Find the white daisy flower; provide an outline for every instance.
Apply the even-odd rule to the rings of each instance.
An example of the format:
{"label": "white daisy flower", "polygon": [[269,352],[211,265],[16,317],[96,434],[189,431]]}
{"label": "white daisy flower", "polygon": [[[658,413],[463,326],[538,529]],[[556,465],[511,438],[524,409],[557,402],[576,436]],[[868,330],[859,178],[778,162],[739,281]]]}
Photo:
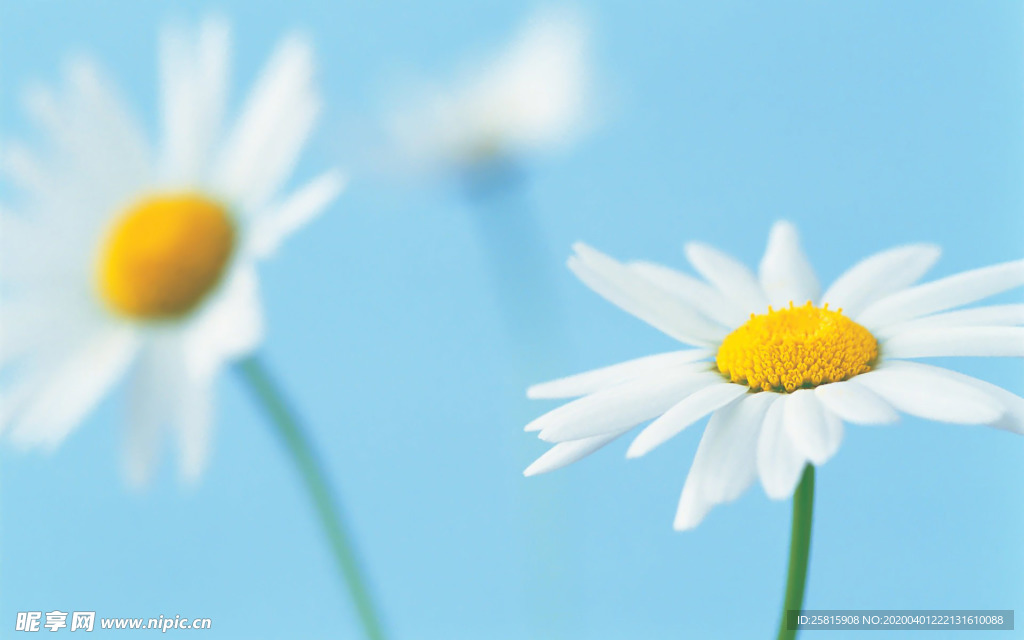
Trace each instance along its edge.
{"label": "white daisy flower", "polygon": [[579,15],[565,10],[546,10],[535,14],[506,50],[473,71],[451,88],[432,88],[416,98],[414,107],[391,117],[387,125],[404,161],[416,168],[468,168],[491,161],[548,149],[569,143],[586,125],[590,74],[587,62],[587,30]]}
{"label": "white daisy flower", "polygon": [[525,429],[556,445],[525,470],[527,476],[554,470],[587,456],[647,420],[654,420],[639,432],[628,449],[630,459],[644,455],[703,418],[711,415],[684,486],[674,526],[683,531],[697,526],[714,505],[736,499],[759,477],[767,495],[775,500],[791,497],[806,465],[823,465],[838,451],[846,422],[871,425],[895,422],[899,412],[945,422],[988,425],[1024,434],[1024,399],[987,382],[911,359],[945,356],[1024,356],[1024,304],[1009,304],[959,308],[1024,284],[1024,259],[995,265],[915,285],[941,254],[938,247],[923,244],[897,247],[858,262],[822,293],[792,225],[781,221],[772,228],[758,275],[733,258],[701,243],[687,244],[685,254],[702,279],[647,262],[622,263],[583,244],[576,245],[568,266],[586,285],[616,305],[694,349],[658,354],[530,387],[530,398],[578,398],[534,420]]}
{"label": "white daisy flower", "polygon": [[3,159],[7,174],[24,195],[18,206],[1,210],[0,271],[2,278],[0,365],[9,384],[0,400],[0,423],[12,440],[27,445],[57,446],[121,378],[129,378],[130,403],[125,459],[128,479],[140,483],[148,477],[167,429],[177,438],[183,476],[194,480],[202,471],[209,453],[213,377],[229,362],[255,349],[264,335],[255,264],[270,255],[283,239],[318,215],[342,190],[345,178],[336,170],[327,171],[292,192],[284,189],[320,111],[311,45],[295,34],[282,40],[230,127],[224,118],[229,72],[230,33],[226,23],[208,19],[194,32],[170,28],[162,33],[159,50],[161,141],[152,147],[142,127],[97,67],[87,59],[74,59],[67,68],[65,86],[57,93],[39,87],[26,94],[26,110],[48,139],[49,147],[41,154],[10,144]]}

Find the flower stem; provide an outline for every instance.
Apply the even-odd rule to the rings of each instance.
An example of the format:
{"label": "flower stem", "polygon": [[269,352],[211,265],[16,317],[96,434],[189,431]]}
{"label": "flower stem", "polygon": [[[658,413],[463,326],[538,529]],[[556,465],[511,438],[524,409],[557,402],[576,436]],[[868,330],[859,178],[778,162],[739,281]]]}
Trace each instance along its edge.
{"label": "flower stem", "polygon": [[339,571],[346,584],[366,636],[372,640],[383,640],[385,637],[354,549],[351,535],[333,498],[321,466],[294,412],[269,373],[257,356],[251,356],[238,363],[241,376],[273,425],[292,456],[309,492],[327,536]]}
{"label": "flower stem", "polygon": [[787,583],[778,636],[778,640],[794,640],[797,635],[796,624],[791,630],[788,621],[790,611],[798,612],[802,610],[810,549],[813,509],[815,469],[813,465],[807,464],[793,498],[793,513]]}

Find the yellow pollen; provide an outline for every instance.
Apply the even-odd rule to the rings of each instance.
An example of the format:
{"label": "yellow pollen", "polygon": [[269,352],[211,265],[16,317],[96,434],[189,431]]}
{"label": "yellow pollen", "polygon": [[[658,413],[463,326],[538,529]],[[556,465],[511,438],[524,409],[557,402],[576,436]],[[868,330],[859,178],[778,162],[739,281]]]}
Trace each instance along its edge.
{"label": "yellow pollen", "polygon": [[718,370],[733,382],[745,384],[755,390],[787,392],[845,380],[870,370],[878,357],[878,342],[867,329],[836,311],[814,307],[809,301],[805,306],[794,307],[792,301],[788,309],[774,310],[770,307],[767,314],[752,314],[748,321],[725,338],[718,350],[716,360]]}
{"label": "yellow pollen", "polygon": [[195,308],[218,282],[234,248],[235,230],[227,211],[221,204],[198,194],[177,193],[150,196],[137,202],[122,214],[107,237],[99,255],[98,284],[101,296],[110,308],[127,316],[143,319],[168,319],[183,315]]}

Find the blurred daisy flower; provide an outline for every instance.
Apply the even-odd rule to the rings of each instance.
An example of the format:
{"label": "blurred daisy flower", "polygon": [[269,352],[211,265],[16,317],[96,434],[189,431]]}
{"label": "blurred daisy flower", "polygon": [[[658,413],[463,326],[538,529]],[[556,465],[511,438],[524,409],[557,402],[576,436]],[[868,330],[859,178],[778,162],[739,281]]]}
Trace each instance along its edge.
{"label": "blurred daisy flower", "polygon": [[531,422],[525,429],[556,445],[525,470],[526,476],[551,471],[583,458],[647,420],[652,420],[629,445],[628,458],[644,455],[710,414],[683,490],[674,524],[679,531],[696,527],[714,505],[736,499],[759,477],[767,495],[775,500],[792,496],[802,476],[828,461],[839,449],[846,422],[871,425],[895,422],[900,411],[923,418],[961,424],[983,424],[1024,434],[1024,399],[987,382],[910,359],[949,356],[1024,356],[1024,304],[959,308],[1024,284],[1024,260],[998,264],[915,285],[941,254],[931,245],[900,246],[867,258],[844,273],[823,294],[791,224],[779,222],[773,228],[757,275],[735,259],[701,243],[687,244],[685,254],[702,279],[646,262],[624,264],[580,243],[568,266],[586,285],[616,305],[694,349],[649,356],[532,387],[527,394],[533,398],[578,398]]}
{"label": "blurred daisy flower", "polygon": [[169,29],[161,34],[159,55],[161,138],[155,146],[109,80],[86,58],[69,63],[64,87],[56,93],[38,87],[26,94],[26,110],[49,143],[41,152],[9,144],[2,165],[24,197],[16,207],[2,207],[0,261],[3,300],[0,363],[8,383],[0,403],[0,423],[15,442],[55,447],[123,377],[129,380],[130,404],[125,460],[128,478],[137,484],[148,479],[167,429],[177,437],[182,475],[193,480],[201,473],[208,457],[214,377],[227,363],[254,350],[264,335],[255,264],[272,254],[282,240],[321,213],[341,192],[345,178],[336,170],[327,171],[294,191],[284,189],[320,111],[311,45],[303,38],[290,35],[279,44],[232,124],[224,120],[229,78],[230,32],[225,22],[207,19],[196,31]]}
{"label": "blurred daisy flower", "polygon": [[415,101],[415,106],[392,116],[387,124],[403,161],[418,170],[447,169],[465,170],[537,151],[551,149],[571,142],[587,125],[590,81],[587,57],[587,30],[580,16],[565,9],[542,11],[534,15],[507,49],[466,75],[454,87],[426,89]]}

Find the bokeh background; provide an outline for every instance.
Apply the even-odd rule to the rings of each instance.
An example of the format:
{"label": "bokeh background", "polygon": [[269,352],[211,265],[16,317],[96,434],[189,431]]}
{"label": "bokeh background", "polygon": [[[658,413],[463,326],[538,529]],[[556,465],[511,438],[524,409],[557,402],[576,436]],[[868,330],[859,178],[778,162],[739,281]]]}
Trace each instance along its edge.
{"label": "bokeh background", "polygon": [[[581,7],[592,20],[601,124],[565,153],[527,159],[517,202],[541,229],[543,272],[561,307],[531,309],[530,289],[496,286],[494,249],[481,239],[482,209],[452,182],[415,182],[389,174],[374,161],[374,129],[395,88],[410,77],[440,77],[507,41],[535,5],[496,0],[341,2],[138,2],[130,0],[15,0],[0,5],[0,104],[4,137],[30,138],[28,123],[16,108],[16,91],[34,81],[56,82],[65,55],[84,50],[97,57],[156,129],[155,34],[167,19],[194,21],[213,11],[235,23],[234,100],[236,105],[286,27],[308,31],[317,46],[326,111],[298,179],[332,162],[351,171],[352,186],[322,220],[298,235],[262,270],[269,329],[265,357],[305,416],[348,513],[394,639],[773,638],[784,580],[791,508],[753,488],[735,504],[718,508],[694,533],[672,532],[673,510],[701,431],[695,427],[642,460],[624,461],[625,441],[560,472],[524,480],[520,471],[545,448],[520,428],[553,404],[525,400],[528,383],[673,348],[670,340],[587,291],[561,264],[580,238],[620,258],[646,258],[680,266],[683,240],[702,239],[757,264],[772,220],[795,220],[824,282],[867,253],[906,241],[934,241],[946,248],[933,276],[1021,257],[1024,241],[1024,5],[1015,1],[812,2],[774,1],[594,2]],[[221,380],[214,460],[200,485],[183,488],[168,463],[146,493],[128,491],[117,466],[124,411],[121,395],[113,396],[52,455],[0,448],[0,636],[12,636],[17,610],[95,610],[101,616],[210,616],[216,638],[357,638],[359,632],[312,511],[290,462],[234,375]],[[841,452],[820,471],[807,608],[1024,608],[1024,439],[989,429],[905,420],[895,428],[849,428]],[[962,360],[959,369],[1024,393],[1020,361]],[[561,348],[538,360],[521,341],[557,334]],[[509,295],[530,326],[508,327]]]}

